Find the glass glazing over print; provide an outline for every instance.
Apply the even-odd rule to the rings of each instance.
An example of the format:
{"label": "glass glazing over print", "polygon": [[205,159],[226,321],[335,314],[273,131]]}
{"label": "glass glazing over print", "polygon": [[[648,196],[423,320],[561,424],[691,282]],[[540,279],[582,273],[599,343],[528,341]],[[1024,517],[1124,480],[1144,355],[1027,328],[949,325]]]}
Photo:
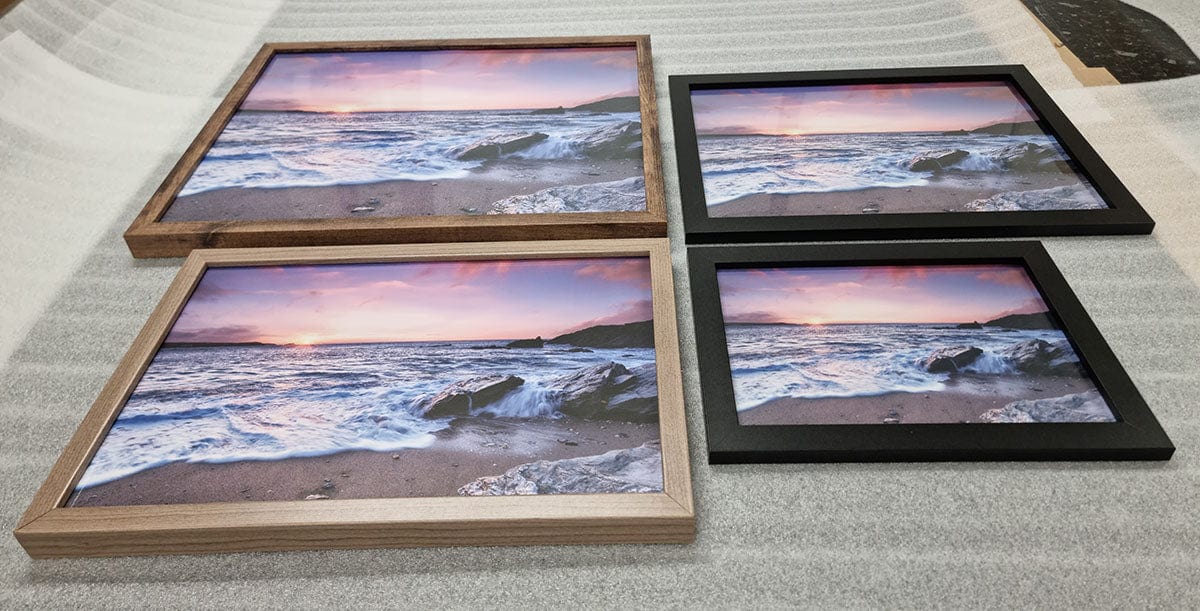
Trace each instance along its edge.
{"label": "glass glazing over print", "polygon": [[1115,418],[1023,267],[1014,265],[802,267],[718,270],[718,281],[738,418],[742,425],[928,423],[1107,422]]}
{"label": "glass glazing over print", "polygon": [[68,504],[75,506],[422,496],[645,492],[662,490],[649,262],[646,258],[573,259],[209,268],[105,438]]}
{"label": "glass glazing over print", "polygon": [[708,216],[842,215],[930,212],[988,212],[1108,208],[1056,139],[1040,127],[1036,113],[1013,86],[1003,81],[774,87],[753,89],[696,89],[691,95]]}
{"label": "glass glazing over print", "polygon": [[277,53],[161,219],[167,221],[576,212],[642,211],[646,210],[636,49],[632,46],[546,49],[426,50]]}

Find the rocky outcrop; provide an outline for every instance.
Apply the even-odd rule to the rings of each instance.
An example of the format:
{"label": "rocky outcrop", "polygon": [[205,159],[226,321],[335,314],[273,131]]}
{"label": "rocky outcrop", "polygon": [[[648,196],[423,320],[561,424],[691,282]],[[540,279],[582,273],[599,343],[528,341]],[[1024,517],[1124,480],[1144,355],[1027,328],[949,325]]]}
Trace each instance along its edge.
{"label": "rocky outcrop", "polygon": [[1008,145],[989,155],[1007,170],[1025,172],[1050,171],[1061,172],[1069,170],[1059,152],[1053,146],[1025,142]]}
{"label": "rocky outcrop", "polygon": [[656,365],[652,363],[632,368],[629,372],[634,378],[633,382],[608,400],[604,413],[633,421],[655,421],[658,417],[658,394]]}
{"label": "rocky outcrop", "polygon": [[503,347],[513,349],[530,349],[543,348],[546,342],[539,336],[533,339],[523,339],[510,342]]}
{"label": "rocky outcrop", "polygon": [[561,413],[578,418],[617,420],[635,422],[649,422],[657,420],[658,413],[656,369],[653,364],[638,367],[631,371],[619,363],[609,362],[579,370],[548,381],[544,386],[552,391],[560,402],[558,409]]}
{"label": "rocky outcrop", "polygon": [[914,157],[909,161],[908,169],[912,171],[929,171],[936,172],[941,171],[958,162],[966,158],[970,153],[963,150],[956,149],[952,150],[933,151],[922,153]]}
{"label": "rocky outcrop", "polygon": [[1079,184],[1034,190],[1006,192],[982,199],[977,199],[965,204],[964,208],[969,211],[1023,211],[1095,209],[1105,207],[1104,203],[1085,185]]}
{"label": "rocky outcrop", "polygon": [[597,348],[628,348],[643,347],[650,348],[654,347],[654,333],[652,321],[643,321],[619,325],[598,325],[552,338],[546,343],[555,344],[568,344],[574,346]]}
{"label": "rocky outcrop", "polygon": [[533,110],[528,114],[535,115],[554,115],[565,114],[566,110],[561,106],[553,108],[548,108]]}
{"label": "rocky outcrop", "polygon": [[437,418],[451,416],[462,416],[500,399],[512,390],[522,385],[525,381],[517,376],[494,374],[456,382],[434,395],[418,401],[415,406],[418,415],[428,418]]}
{"label": "rocky outcrop", "polygon": [[991,423],[1034,423],[1057,422],[1111,422],[1115,420],[1113,414],[1097,391],[1090,390],[1083,393],[1073,394],[1055,398],[1015,401],[1002,408],[989,410],[980,416],[983,421]]}
{"label": "rocky outcrop", "polygon": [[520,214],[576,212],[612,212],[641,211],[646,209],[645,184],[641,176],[611,182],[553,187],[530,194],[513,196],[494,203],[487,214]]}
{"label": "rocky outcrop", "polygon": [[538,461],[517,466],[498,476],[482,477],[461,487],[458,491],[463,496],[481,496],[557,494],[637,493],[663,491],[661,446],[656,442],[651,442],[635,448],[615,450],[598,455],[551,461]]}
{"label": "rocky outcrop", "polygon": [[1024,373],[1036,375],[1078,376],[1082,373],[1078,357],[1067,340],[1060,340],[1052,343],[1037,339],[1017,343],[1002,350],[998,353],[1011,363],[1014,368]]}
{"label": "rocky outcrop", "polygon": [[941,348],[936,350],[922,361],[922,368],[931,373],[955,373],[974,362],[983,352],[980,348],[971,346],[955,346],[957,347]]}
{"label": "rocky outcrop", "polygon": [[637,159],[642,157],[642,132],[640,122],[632,121],[627,121],[601,127],[574,139],[576,150],[586,156],[599,159]]}
{"label": "rocky outcrop", "polygon": [[527,133],[523,134],[502,134],[487,137],[470,144],[454,148],[449,151],[450,155],[460,160],[478,160],[497,159],[504,155],[523,150],[539,142],[546,140],[549,136],[543,133]]}
{"label": "rocky outcrop", "polygon": [[1024,122],[1006,122],[998,123],[970,130],[974,134],[1009,135],[1041,135],[1045,133],[1034,120]]}
{"label": "rocky outcrop", "polygon": [[963,323],[956,325],[955,329],[962,329],[979,330],[983,328],[982,324],[976,321],[969,323]]}
{"label": "rocky outcrop", "polygon": [[1041,312],[1037,313],[1008,315],[994,319],[984,323],[984,326],[1031,330],[1040,329],[1056,329],[1057,327],[1051,319],[1048,312]]}
{"label": "rocky outcrop", "polygon": [[576,111],[586,111],[610,113],[615,112],[640,112],[640,99],[636,96],[624,96],[601,100],[572,107],[571,110]]}

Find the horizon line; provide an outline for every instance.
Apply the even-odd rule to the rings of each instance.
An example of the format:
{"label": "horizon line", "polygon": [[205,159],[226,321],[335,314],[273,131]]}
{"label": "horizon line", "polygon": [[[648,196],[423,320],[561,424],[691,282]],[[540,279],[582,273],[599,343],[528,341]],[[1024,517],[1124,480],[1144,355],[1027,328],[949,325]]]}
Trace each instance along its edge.
{"label": "horizon line", "polygon": [[1037,120],[1031,121],[1001,121],[978,126],[970,129],[963,128],[955,129],[914,130],[877,131],[843,132],[808,132],[800,134],[757,132],[713,132],[697,130],[697,135],[708,136],[795,136],[828,135],[875,134],[929,133],[939,133],[961,131],[969,133],[973,131],[998,125],[1031,123],[1038,124]]}
{"label": "horizon line", "polygon": [[924,324],[966,324],[977,323],[983,325],[1010,316],[1051,315],[1050,309],[1037,312],[1005,314],[991,318],[983,322],[977,320],[965,321],[958,320],[954,321],[893,321],[889,322],[869,321],[860,321],[814,322],[801,322],[797,323],[780,321],[761,322],[745,321],[724,321],[725,325],[776,325],[799,326],[822,326],[855,325]]}

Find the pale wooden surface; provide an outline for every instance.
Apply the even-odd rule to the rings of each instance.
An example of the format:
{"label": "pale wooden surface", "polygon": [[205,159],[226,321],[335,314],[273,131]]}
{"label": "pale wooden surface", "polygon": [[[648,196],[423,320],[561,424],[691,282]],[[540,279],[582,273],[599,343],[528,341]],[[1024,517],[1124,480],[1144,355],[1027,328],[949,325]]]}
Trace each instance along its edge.
{"label": "pale wooden surface", "polygon": [[[379,243],[422,243],[506,240],[657,237],[666,235],[666,213],[657,124],[656,99],[649,36],[610,36],[382,41],[336,41],[264,44],[123,235],[134,257],[183,257],[193,248],[353,245]],[[455,216],[427,216],[282,220],[170,221],[160,220],[247,95],[276,52],[549,47],[594,47],[598,46],[635,46],[637,54],[639,99],[642,113],[643,165],[647,206],[646,211]]]}
{"label": "pale wooden surface", "polygon": [[[612,240],[197,250],[192,252],[20,520],[15,535],[32,557],[85,556],[398,546],[662,542],[679,543],[694,539],[694,518],[669,246],[666,238]],[[75,508],[62,507],[208,267],[218,266],[503,259],[571,258],[605,256],[646,256],[650,260],[663,466],[663,494],[548,495],[543,497],[378,499],[282,502],[190,504]]]}

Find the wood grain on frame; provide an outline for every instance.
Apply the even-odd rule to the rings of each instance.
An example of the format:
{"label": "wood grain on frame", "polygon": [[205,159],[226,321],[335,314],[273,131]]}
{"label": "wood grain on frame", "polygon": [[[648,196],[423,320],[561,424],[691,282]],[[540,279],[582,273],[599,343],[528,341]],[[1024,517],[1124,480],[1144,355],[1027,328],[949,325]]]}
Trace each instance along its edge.
{"label": "wood grain on frame", "polygon": [[[50,557],[376,547],[605,543],[686,543],[694,539],[694,518],[670,259],[666,238],[613,240],[222,250],[197,250],[192,253],[84,419],[13,532],[19,541],[34,558]],[[481,497],[454,497],[189,504],[68,508],[63,505],[207,268],[240,265],[598,257],[643,256],[650,258],[664,492],[655,493]]]}
{"label": "wood grain on frame", "polygon": [[[131,253],[137,258],[185,256],[194,248],[356,245],[382,243],[423,243],[475,241],[665,237],[666,233],[666,210],[659,144],[656,97],[649,35],[591,37],[320,42],[264,44],[249,65],[124,234]],[[239,220],[168,222],[160,220],[251,90],[275,53],[476,49],[605,47],[631,46],[637,49],[638,88],[641,112],[646,211],[485,215],[271,220]]]}

